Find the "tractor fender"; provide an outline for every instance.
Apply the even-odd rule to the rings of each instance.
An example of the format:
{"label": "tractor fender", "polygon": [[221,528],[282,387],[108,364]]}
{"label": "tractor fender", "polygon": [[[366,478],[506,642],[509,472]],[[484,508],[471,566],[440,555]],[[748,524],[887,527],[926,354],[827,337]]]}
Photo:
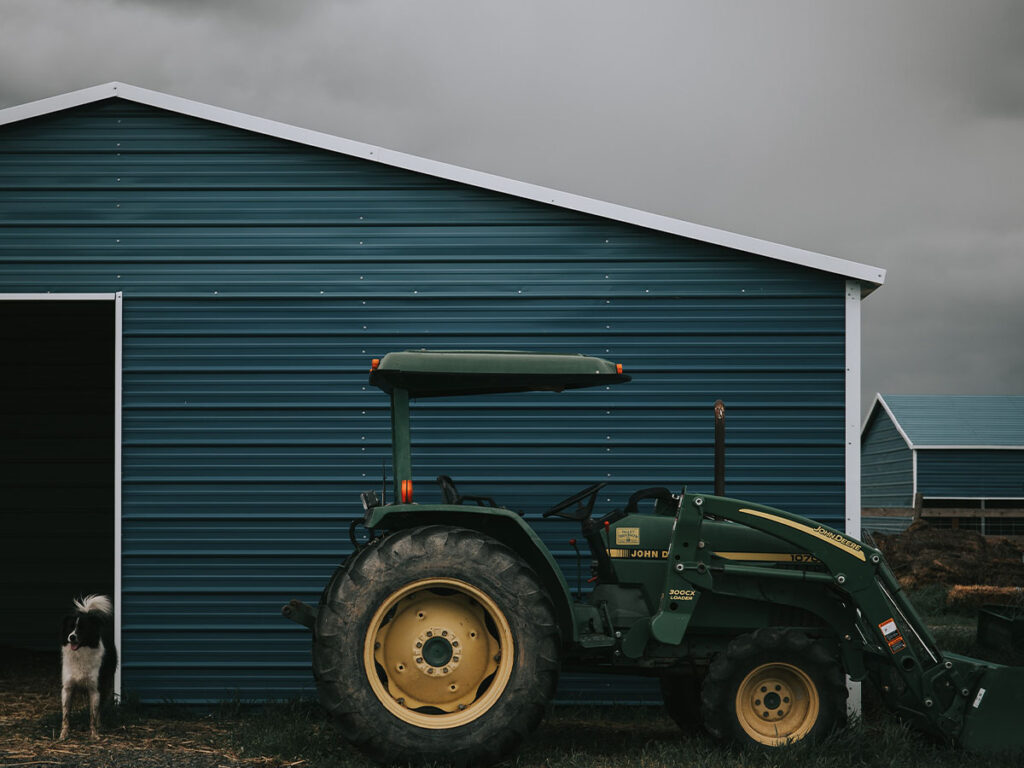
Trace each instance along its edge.
{"label": "tractor fender", "polygon": [[451,525],[478,531],[495,539],[511,549],[535,571],[548,593],[555,610],[563,640],[579,640],[573,614],[571,593],[563,574],[550,552],[530,525],[516,512],[498,507],[422,504],[394,504],[375,507],[368,511],[364,520],[365,528],[392,531],[429,524]]}

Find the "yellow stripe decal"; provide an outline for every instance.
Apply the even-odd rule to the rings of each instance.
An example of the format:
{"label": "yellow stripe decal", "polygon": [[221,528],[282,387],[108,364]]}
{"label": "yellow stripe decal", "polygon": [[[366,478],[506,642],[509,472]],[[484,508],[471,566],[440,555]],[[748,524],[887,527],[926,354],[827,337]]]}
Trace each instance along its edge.
{"label": "yellow stripe decal", "polygon": [[749,509],[742,508],[738,511],[772,521],[800,531],[826,542],[855,557],[862,561],[866,561],[861,545],[820,526],[816,530],[805,525],[766,513]]}
{"label": "yellow stripe decal", "polygon": [[668,549],[662,549],[608,548],[607,552],[610,558],[617,559],[654,560],[668,558]]}
{"label": "yellow stripe decal", "polygon": [[720,558],[730,560],[754,561],[765,562],[817,562],[818,559],[808,553],[777,553],[755,552],[714,552],[713,554]]}

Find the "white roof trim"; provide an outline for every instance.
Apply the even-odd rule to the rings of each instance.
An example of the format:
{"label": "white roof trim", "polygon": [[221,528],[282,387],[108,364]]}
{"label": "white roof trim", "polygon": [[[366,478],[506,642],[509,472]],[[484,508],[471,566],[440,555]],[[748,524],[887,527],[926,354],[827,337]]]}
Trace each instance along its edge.
{"label": "white roof trim", "polygon": [[893,424],[908,446],[912,450],[1024,450],[1024,445],[971,445],[917,444],[913,443],[880,393],[876,393],[875,399],[861,430],[862,440],[875,414],[876,408],[881,407],[888,415]]}
{"label": "white roof trim", "polygon": [[109,98],[115,97],[331,151],[379,162],[383,164],[549,204],[811,268],[861,281],[866,295],[885,282],[886,271],[880,268],[733,233],[627,207],[431,160],[205,104],[118,82],[112,82],[0,110],[0,126]]}
{"label": "white roof trim", "polygon": [[908,448],[914,450],[918,448],[911,440],[908,435],[900,424],[880,393],[876,393],[875,399],[869,412],[862,429],[862,440],[865,433],[874,416],[876,409],[880,406],[889,417],[894,426],[905,442]]}

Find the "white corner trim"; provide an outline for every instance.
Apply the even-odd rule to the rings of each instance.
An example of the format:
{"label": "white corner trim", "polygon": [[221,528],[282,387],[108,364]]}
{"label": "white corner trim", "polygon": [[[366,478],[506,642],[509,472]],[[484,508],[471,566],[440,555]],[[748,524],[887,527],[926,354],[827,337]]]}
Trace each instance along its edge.
{"label": "white corner trim", "polygon": [[116,292],[114,300],[114,407],[115,413],[114,436],[114,576],[115,588],[114,600],[115,646],[120,656],[118,665],[115,671],[114,692],[119,702],[122,697],[122,678],[121,674],[124,661],[122,638],[122,463],[122,373],[123,297],[122,292]]}
{"label": "white corner trim", "polygon": [[912,495],[911,497],[912,505],[916,505],[916,501],[918,490],[918,454],[917,450],[912,448],[911,450],[912,458]]}
{"label": "white corner trim", "polygon": [[861,535],[861,445],[860,420],[861,352],[861,284],[854,280],[847,280],[845,294],[845,507],[846,533],[858,539]]}
{"label": "white corner trim", "polygon": [[[861,318],[862,284],[856,280],[848,279],[845,285],[845,514],[845,532],[858,541],[861,537],[861,442],[860,429],[861,347],[862,343]],[[847,704],[848,715],[860,715],[862,710],[862,685],[847,678],[848,699]]]}
{"label": "white corner trim", "polygon": [[109,98],[115,97],[311,146],[445,179],[709,243],[858,280],[864,284],[862,295],[869,293],[885,282],[886,271],[880,268],[692,223],[615,204],[543,187],[334,136],[118,82],[112,82],[0,110],[0,125],[6,124]]}

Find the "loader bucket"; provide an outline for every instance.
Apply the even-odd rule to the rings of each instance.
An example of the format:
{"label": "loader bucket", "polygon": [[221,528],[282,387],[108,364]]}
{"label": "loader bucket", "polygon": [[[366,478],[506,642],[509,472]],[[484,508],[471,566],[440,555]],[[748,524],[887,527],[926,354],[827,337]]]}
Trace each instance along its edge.
{"label": "loader bucket", "polygon": [[1024,750],[1024,729],[1020,726],[1024,718],[1024,667],[1009,667],[992,664],[984,673],[977,688],[967,706],[960,742],[964,749],[974,752],[991,752]]}
{"label": "loader bucket", "polygon": [[1017,605],[984,605],[979,609],[977,637],[978,643],[990,648],[1012,651],[1024,649],[1024,607]]}

